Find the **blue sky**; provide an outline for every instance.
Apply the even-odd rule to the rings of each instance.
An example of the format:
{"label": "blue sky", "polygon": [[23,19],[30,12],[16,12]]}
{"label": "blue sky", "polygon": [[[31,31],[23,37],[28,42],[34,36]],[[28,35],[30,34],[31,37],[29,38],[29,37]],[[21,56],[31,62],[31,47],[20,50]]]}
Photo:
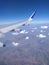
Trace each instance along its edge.
{"label": "blue sky", "polygon": [[11,23],[12,21],[12,23],[18,21],[24,20],[28,18],[32,13],[33,11],[37,9],[37,12],[33,20],[34,21],[38,22],[36,21],[40,22],[42,21],[43,22],[49,22],[49,0],[0,0],[0,23],[9,23],[7,22]]}

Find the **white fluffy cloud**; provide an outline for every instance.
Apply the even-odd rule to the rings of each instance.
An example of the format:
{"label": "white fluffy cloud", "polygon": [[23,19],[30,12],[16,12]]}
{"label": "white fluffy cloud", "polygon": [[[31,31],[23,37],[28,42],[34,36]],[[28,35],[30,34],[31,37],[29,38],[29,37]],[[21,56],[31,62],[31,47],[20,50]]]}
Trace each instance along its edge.
{"label": "white fluffy cloud", "polygon": [[0,43],[0,47],[3,47],[3,43],[1,41]]}
{"label": "white fluffy cloud", "polygon": [[29,31],[23,30],[19,32],[21,33],[19,34],[27,34],[28,32]]}
{"label": "white fluffy cloud", "polygon": [[35,37],[44,38],[47,37],[45,36],[47,35],[40,34]]}
{"label": "white fluffy cloud", "polygon": [[13,32],[12,35],[18,35],[20,33],[17,32]]}
{"label": "white fluffy cloud", "polygon": [[26,40],[30,38],[28,36],[24,38],[26,39]]}
{"label": "white fluffy cloud", "polygon": [[42,29],[47,29],[49,27],[47,26],[41,26]]}
{"label": "white fluffy cloud", "polygon": [[12,43],[14,46],[18,46],[20,44],[16,42],[12,42]]}

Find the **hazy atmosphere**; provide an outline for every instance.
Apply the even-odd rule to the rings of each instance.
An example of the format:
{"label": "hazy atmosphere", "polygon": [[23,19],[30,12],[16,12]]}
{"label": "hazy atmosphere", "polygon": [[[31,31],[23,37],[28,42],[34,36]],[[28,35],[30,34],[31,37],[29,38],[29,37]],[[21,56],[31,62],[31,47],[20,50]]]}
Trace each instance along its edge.
{"label": "hazy atmosphere", "polygon": [[49,65],[49,0],[0,0],[0,65]]}

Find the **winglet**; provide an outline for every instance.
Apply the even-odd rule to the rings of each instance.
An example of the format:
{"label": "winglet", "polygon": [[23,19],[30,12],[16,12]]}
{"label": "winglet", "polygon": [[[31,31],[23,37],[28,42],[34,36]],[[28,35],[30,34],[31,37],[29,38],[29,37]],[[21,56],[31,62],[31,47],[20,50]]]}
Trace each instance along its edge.
{"label": "winglet", "polygon": [[31,21],[34,17],[36,13],[36,9],[29,18],[28,20]]}

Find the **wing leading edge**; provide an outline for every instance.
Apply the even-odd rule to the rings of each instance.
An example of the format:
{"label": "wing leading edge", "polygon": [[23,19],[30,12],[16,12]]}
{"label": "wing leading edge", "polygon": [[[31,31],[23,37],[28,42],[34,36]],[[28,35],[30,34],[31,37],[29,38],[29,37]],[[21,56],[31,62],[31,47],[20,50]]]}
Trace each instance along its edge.
{"label": "wing leading edge", "polygon": [[21,26],[24,25],[29,24],[32,20],[35,15],[36,11],[34,11],[27,21],[18,23],[19,24],[12,25],[7,27],[1,28],[0,29],[1,34],[2,33],[6,33],[14,29],[16,29]]}

